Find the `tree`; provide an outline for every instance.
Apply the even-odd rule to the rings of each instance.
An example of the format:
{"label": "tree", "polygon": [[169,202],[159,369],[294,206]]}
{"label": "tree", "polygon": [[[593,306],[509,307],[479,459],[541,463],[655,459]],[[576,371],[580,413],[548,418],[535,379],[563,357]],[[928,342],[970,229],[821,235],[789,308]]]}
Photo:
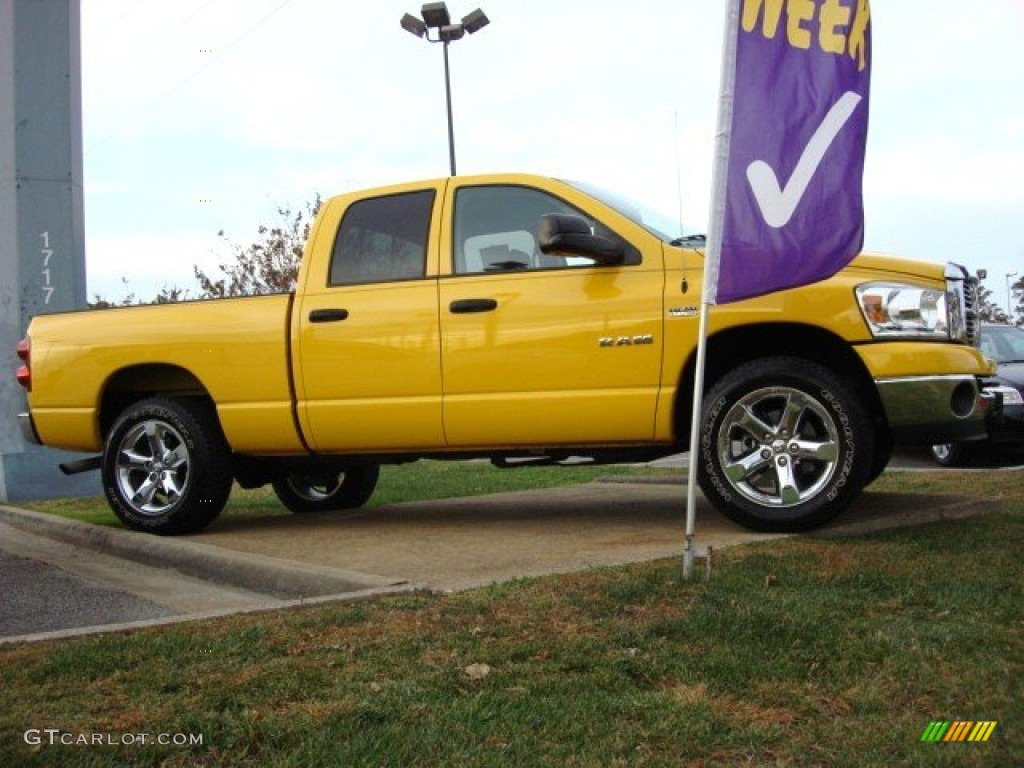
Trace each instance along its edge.
{"label": "tree", "polygon": [[[118,302],[106,299],[98,295],[94,295],[92,300],[87,302],[87,309],[105,309],[137,305],[145,303],[154,304],[161,304],[172,303],[189,300],[191,298],[187,289],[164,286],[156,296],[148,302],[139,301],[134,292],[130,292]],[[130,285],[127,279],[122,278],[122,282],[127,289]]]}
{"label": "tree", "polygon": [[218,235],[229,244],[234,257],[234,262],[218,265],[220,276],[211,276],[195,265],[194,274],[200,286],[199,298],[218,298],[288,292],[294,289],[305,243],[309,235],[312,222],[323,202],[318,194],[313,201],[297,212],[287,207],[278,209],[280,225],[272,227],[261,225],[258,229],[259,238],[252,244],[245,246],[232,245],[222,230]]}
{"label": "tree", "polygon": [[[296,213],[289,207],[278,208],[277,213],[280,220],[277,226],[259,226],[257,240],[244,247],[230,242],[222,229],[217,235],[228,245],[235,261],[218,265],[219,276],[206,273],[197,265],[193,265],[193,273],[199,284],[199,292],[192,296],[190,290],[174,286],[164,286],[154,298],[147,302],[141,301],[133,290],[117,303],[95,294],[87,306],[91,309],[103,309],[147,303],[152,304],[172,303],[192,299],[206,299],[284,293],[294,290],[305,243],[308,238],[312,222],[322,205],[319,194]],[[122,278],[125,288],[130,289],[129,280]]]}
{"label": "tree", "polygon": [[1020,326],[1024,325],[1024,276],[1020,276],[1017,281],[1010,286],[1010,302],[1008,322]]}
{"label": "tree", "polygon": [[993,302],[993,292],[979,282],[977,296],[979,317],[982,322],[995,323],[999,323],[1006,322],[1006,313],[1001,307]]}
{"label": "tree", "polygon": [[[1006,289],[1008,293],[1005,300],[999,295],[979,283],[978,290],[978,308],[980,319],[984,322],[1024,326],[1024,277],[1020,277],[1014,284],[1006,283]],[[1003,307],[1006,300],[1011,304],[1007,307]],[[999,291],[1003,290],[1000,284]]]}

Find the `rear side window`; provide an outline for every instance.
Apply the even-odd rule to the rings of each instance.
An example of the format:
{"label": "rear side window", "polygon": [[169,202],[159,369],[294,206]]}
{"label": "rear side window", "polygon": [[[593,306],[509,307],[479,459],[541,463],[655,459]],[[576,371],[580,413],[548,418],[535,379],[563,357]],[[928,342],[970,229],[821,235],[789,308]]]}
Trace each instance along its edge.
{"label": "rear side window", "polygon": [[425,190],[358,201],[350,206],[341,221],[332,252],[329,285],[333,286],[415,279],[425,276],[426,254],[430,220],[435,194],[434,190]]}

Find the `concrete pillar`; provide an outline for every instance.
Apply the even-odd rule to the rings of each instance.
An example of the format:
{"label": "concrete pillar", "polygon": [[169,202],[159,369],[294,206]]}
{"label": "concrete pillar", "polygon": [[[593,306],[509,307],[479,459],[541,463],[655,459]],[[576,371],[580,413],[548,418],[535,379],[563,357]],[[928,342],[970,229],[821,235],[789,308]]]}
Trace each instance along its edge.
{"label": "concrete pillar", "polygon": [[86,297],[83,208],[80,41],[80,0],[0,0],[0,282],[0,486],[0,502],[100,492],[96,473],[66,479],[55,466],[76,456],[26,444],[17,429],[16,414],[25,410],[25,395],[13,376],[18,363],[14,347],[24,335],[30,320],[34,315],[85,308]]}

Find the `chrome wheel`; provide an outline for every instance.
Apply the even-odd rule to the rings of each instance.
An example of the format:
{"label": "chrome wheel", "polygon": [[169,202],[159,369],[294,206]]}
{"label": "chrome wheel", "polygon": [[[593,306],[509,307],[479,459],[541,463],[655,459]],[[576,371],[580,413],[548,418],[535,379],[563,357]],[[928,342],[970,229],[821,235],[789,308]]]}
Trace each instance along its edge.
{"label": "chrome wheel", "polygon": [[832,417],[820,403],[802,391],[786,387],[769,387],[754,391],[737,401],[726,414],[718,435],[717,449],[725,476],[732,487],[744,497],[760,505],[779,507],[793,506],[816,496],[835,474],[840,451],[840,434]]}
{"label": "chrome wheel", "polygon": [[233,477],[231,451],[222,433],[212,403],[198,399],[184,400],[155,397],[131,404],[116,418],[106,438],[102,459],[101,474],[104,491],[112,510],[128,528],[164,535],[194,533],[212,522],[224,507],[231,490]]}
{"label": "chrome wheel", "polygon": [[299,472],[288,474],[273,481],[273,488],[280,501],[294,513],[325,512],[360,507],[370,498],[378,482],[379,468],[375,465],[361,465],[352,467],[325,467],[315,472]]}
{"label": "chrome wheel", "polygon": [[293,475],[287,477],[284,481],[292,493],[298,498],[311,503],[318,503],[330,500],[340,487],[342,476],[336,476],[332,479],[321,478],[315,479],[310,477]]}
{"label": "chrome wheel", "polygon": [[873,426],[858,395],[830,370],[817,362],[782,356],[752,360],[725,373],[706,396],[703,408],[698,479],[705,496],[725,516],[739,524],[757,531],[790,532],[810,530],[834,518],[857,496],[885,455],[875,457]]}
{"label": "chrome wheel", "polygon": [[138,423],[126,432],[117,446],[117,482],[120,495],[137,513],[147,516],[158,516],[165,513],[178,502],[186,491],[190,476],[190,458],[187,445],[181,434],[166,422],[150,419]]}

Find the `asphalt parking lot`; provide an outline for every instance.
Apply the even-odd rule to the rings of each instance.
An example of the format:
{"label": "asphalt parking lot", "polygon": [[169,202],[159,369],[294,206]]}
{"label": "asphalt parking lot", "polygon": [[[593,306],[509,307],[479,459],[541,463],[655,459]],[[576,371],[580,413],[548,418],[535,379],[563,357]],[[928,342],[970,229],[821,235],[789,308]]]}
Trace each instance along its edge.
{"label": "asphalt parking lot", "polygon": [[[200,535],[167,539],[120,529],[89,525],[8,507],[0,507],[0,574],[6,597],[0,609],[0,642],[15,642],[121,629],[332,600],[351,600],[410,590],[454,591],[512,579],[682,555],[685,525],[685,487],[679,482],[610,479],[560,488],[391,505],[341,514],[286,515],[251,521],[222,520]],[[909,505],[906,496],[868,492],[838,519],[813,535],[838,536],[940,519],[997,512],[998,502],[961,497],[918,497]],[[773,538],[745,530],[724,519],[700,496],[697,511],[698,552]]]}

